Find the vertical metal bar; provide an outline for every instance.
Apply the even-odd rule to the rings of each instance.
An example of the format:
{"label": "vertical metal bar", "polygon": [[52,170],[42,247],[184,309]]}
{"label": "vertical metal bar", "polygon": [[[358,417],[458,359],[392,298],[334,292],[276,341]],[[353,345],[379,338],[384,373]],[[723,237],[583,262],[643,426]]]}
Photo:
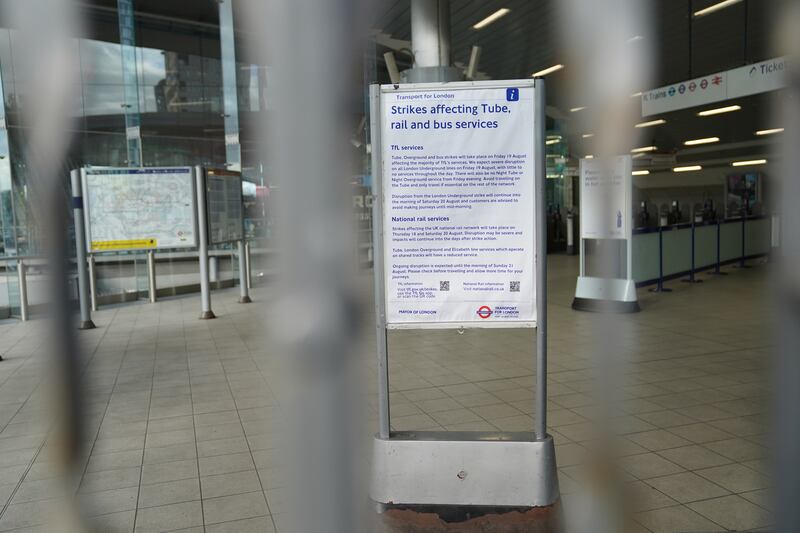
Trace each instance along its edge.
{"label": "vertical metal bar", "polygon": [[245,242],[244,249],[244,258],[245,264],[246,282],[248,289],[252,289],[252,281],[251,258],[251,246],[250,242]]}
{"label": "vertical metal bar", "polygon": [[149,299],[150,303],[155,303],[157,299],[156,282],[156,272],[154,252],[153,250],[149,250],[147,253],[148,287]]}
{"label": "vertical metal bar", "polygon": [[545,94],[545,80],[538,77],[535,81],[535,131],[534,136],[535,148],[534,177],[535,181],[536,253],[536,294],[537,324],[536,330],[537,342],[536,408],[535,417],[535,436],[537,440],[544,440],[547,435],[547,259],[545,177],[545,137],[546,133]]}
{"label": "vertical metal bar", "polygon": [[240,292],[239,303],[251,303],[252,301],[249,295],[249,277],[248,275],[246,246],[244,240],[238,240],[239,270]]}
{"label": "vertical metal bar", "polygon": [[721,219],[717,217],[716,224],[716,262],[714,270],[710,274],[714,275],[718,275],[723,276],[728,274],[720,270],[721,266]]}
{"label": "vertical metal bar", "polygon": [[691,255],[690,253],[691,260],[689,278],[682,281],[690,283],[700,283],[704,280],[697,279],[695,274],[696,272],[696,223],[693,219],[691,223]]}
{"label": "vertical metal bar", "polygon": [[87,252],[82,189],[82,182],[85,177],[85,169],[71,170],[71,183],[73,199],[73,209],[75,234],[79,300],[80,310],[80,329],[93,329],[96,325],[92,322],[89,298]]}
{"label": "vertical metal bar", "polygon": [[18,259],[17,261],[20,307],[20,317],[22,321],[28,321],[28,307],[27,284],[27,279],[26,266],[22,259]]}
{"label": "vertical metal bar", "polygon": [[198,245],[199,265],[201,296],[201,312],[200,319],[211,319],[216,318],[211,308],[210,284],[209,279],[209,266],[207,226],[206,191],[204,169],[200,166],[195,166],[195,172],[198,218]]}
{"label": "vertical metal bar", "polygon": [[94,254],[89,254],[88,261],[89,293],[90,291],[90,301],[92,312],[97,311],[98,306],[97,303],[96,271],[96,260]]}
{"label": "vertical metal bar", "polygon": [[390,439],[390,408],[388,362],[388,340],[386,328],[385,283],[384,273],[383,204],[382,178],[383,179],[381,112],[381,94],[379,85],[371,85],[370,90],[370,119],[372,182],[373,191],[373,270],[374,280],[378,381],[379,438]]}
{"label": "vertical metal bar", "polygon": [[742,215],[741,232],[741,255],[739,268],[745,268],[745,260],[746,250],[745,246],[746,218],[747,215],[746,210],[743,209]]}
{"label": "vertical metal bar", "polygon": [[691,282],[695,282],[695,230],[696,230],[695,226],[695,222],[693,220],[691,227],[691,263],[690,278]]}

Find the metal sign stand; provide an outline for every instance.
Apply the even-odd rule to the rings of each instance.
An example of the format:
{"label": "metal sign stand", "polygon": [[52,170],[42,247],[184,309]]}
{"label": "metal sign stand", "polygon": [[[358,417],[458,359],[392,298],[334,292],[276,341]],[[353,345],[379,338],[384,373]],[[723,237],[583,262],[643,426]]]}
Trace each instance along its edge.
{"label": "metal sign stand", "polygon": [[[588,223],[586,216],[581,211],[579,234],[579,260],[580,270],[576,285],[575,296],[572,303],[572,308],[579,311],[621,313],[634,313],[640,311],[633,273],[632,245],[633,241],[631,218],[627,215],[625,236],[622,240],[626,245],[625,272],[624,279],[589,276],[586,271],[586,243],[588,239],[584,237],[584,229],[583,225]],[[624,202],[627,207],[632,205],[631,161],[628,157],[624,173],[626,181]],[[582,190],[584,177],[582,169],[579,177]],[[582,208],[589,199],[581,197],[581,204]],[[586,164],[587,160],[581,160],[581,169]]]}
{"label": "metal sign stand", "polygon": [[543,79],[535,79],[537,126],[535,130],[535,190],[537,215],[536,236],[537,328],[537,367],[536,416],[534,432],[392,432],[390,426],[387,326],[384,265],[381,123],[381,86],[373,85],[370,89],[373,181],[374,192],[373,217],[375,303],[377,346],[379,430],[374,440],[370,496],[382,511],[392,506],[424,505],[511,507],[542,507],[554,505],[559,497],[553,439],[546,432],[546,380],[547,376],[546,313],[546,250],[544,84]]}

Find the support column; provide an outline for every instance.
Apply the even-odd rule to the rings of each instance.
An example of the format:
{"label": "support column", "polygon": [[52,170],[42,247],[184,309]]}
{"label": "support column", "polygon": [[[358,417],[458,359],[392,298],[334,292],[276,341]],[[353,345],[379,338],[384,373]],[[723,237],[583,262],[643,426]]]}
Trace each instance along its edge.
{"label": "support column", "polygon": [[118,8],[118,17],[121,51],[124,101],[122,105],[124,109],[127,145],[127,164],[131,167],[142,166],[142,147],[140,121],[139,91],[136,61],[136,50],[134,16],[134,0],[117,0]]}
{"label": "support column", "polygon": [[232,0],[219,0],[219,13],[222,77],[224,125],[226,153],[226,166],[229,170],[240,171],[242,167],[241,158],[241,148],[239,136],[238,101],[238,95],[236,73],[237,73],[233,21]]}
{"label": "support column", "polygon": [[460,69],[451,66],[450,0],[411,0],[411,11],[412,49],[414,56],[414,67],[401,73],[401,82],[408,83],[459,81],[465,77]]}

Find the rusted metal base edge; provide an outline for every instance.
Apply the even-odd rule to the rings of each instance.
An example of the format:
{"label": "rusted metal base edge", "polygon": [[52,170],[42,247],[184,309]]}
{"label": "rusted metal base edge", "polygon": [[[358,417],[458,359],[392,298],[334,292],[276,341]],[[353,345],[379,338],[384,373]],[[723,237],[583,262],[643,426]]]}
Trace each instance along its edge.
{"label": "rusted metal base edge", "polygon": [[378,505],[378,513],[375,517],[373,530],[377,533],[443,533],[448,532],[471,533],[485,532],[502,533],[560,533],[563,529],[563,517],[559,501],[553,505],[542,507],[500,507],[478,506],[410,506]]}

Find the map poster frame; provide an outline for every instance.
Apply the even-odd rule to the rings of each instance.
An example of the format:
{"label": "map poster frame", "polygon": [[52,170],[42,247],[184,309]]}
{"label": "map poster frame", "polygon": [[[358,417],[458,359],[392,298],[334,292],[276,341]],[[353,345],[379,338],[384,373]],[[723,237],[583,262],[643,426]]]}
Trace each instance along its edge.
{"label": "map poster frame", "polygon": [[[188,166],[177,166],[173,167],[81,167],[81,187],[86,237],[86,248],[88,253],[121,252],[182,249],[196,248],[199,244],[196,187],[194,169]],[[139,235],[130,233],[123,235],[119,231],[115,234],[97,228],[101,223],[97,216],[97,205],[92,206],[94,200],[93,189],[109,185],[100,183],[100,177],[111,177],[136,179],[144,177],[177,176],[183,181],[182,185],[189,197],[177,202],[184,204],[180,207],[183,212],[178,214],[178,230],[173,238],[160,239],[154,231],[144,231]],[[154,197],[164,198],[163,190],[159,189],[152,192]],[[153,206],[152,209],[162,209],[164,206]],[[137,219],[142,211],[137,210]]]}
{"label": "map poster frame", "polygon": [[[245,239],[244,226],[244,211],[242,191],[242,184],[243,180],[241,172],[218,168],[204,168],[204,181],[206,196],[206,225],[209,245],[216,245],[237,242]],[[237,224],[238,234],[234,235],[230,234],[231,224],[226,224],[225,228],[216,227],[212,219],[214,207],[222,204],[226,206],[231,199],[224,197],[220,200],[214,193],[211,186],[211,179],[221,179],[228,182],[224,187],[229,187],[222,192],[228,192],[234,188],[238,191],[238,205],[239,215]],[[236,187],[230,185],[234,180],[237,185]]]}

